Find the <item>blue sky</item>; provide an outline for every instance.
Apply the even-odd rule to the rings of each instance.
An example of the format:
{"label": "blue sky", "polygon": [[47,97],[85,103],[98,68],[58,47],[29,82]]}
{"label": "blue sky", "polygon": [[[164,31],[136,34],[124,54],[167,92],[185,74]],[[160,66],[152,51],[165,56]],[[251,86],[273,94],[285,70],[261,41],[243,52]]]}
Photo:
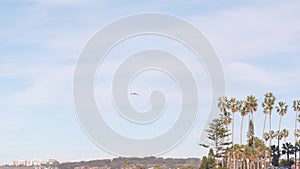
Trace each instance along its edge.
{"label": "blue sky", "polygon": [[[205,34],[215,47],[223,65],[226,81],[226,95],[243,99],[250,94],[257,96],[260,103],[263,99],[263,94],[268,91],[273,91],[279,100],[285,100],[290,106],[293,99],[300,99],[299,79],[300,45],[300,3],[296,1],[253,1],[249,2],[221,1],[154,1],[125,1],[61,0],[46,0],[42,1],[32,0],[0,1],[0,134],[0,163],[9,163],[13,160],[20,159],[45,159],[54,158],[61,161],[104,158],[114,157],[99,148],[90,141],[81,129],[74,110],[72,94],[72,81],[75,64],[84,45],[98,30],[107,24],[121,17],[142,12],[161,12],[171,14],[182,18],[194,25]],[[144,37],[144,39],[137,38],[124,43],[110,55],[118,56],[123,53],[128,53],[148,46],[165,48],[178,54],[185,53],[187,58],[192,57],[179,45],[167,39],[154,37]],[[183,142],[174,149],[162,156],[168,157],[199,157],[207,152],[196,144],[203,129],[203,118],[198,118],[191,132]],[[123,121],[114,115],[104,114],[111,126],[123,134],[134,137],[141,137],[138,133],[144,133],[145,137],[157,134],[162,128],[167,129],[171,123],[165,121],[144,129],[151,132],[138,131],[132,126],[122,128]],[[209,79],[205,73],[204,67],[188,59],[186,61],[196,73],[201,95],[201,106],[198,112],[205,115],[209,110],[210,98],[210,90]],[[150,91],[156,86],[165,90],[171,97],[176,96],[176,86],[165,86],[171,81],[163,75],[151,72],[140,78],[164,79],[166,81],[153,82],[145,84],[137,82],[135,88],[144,88],[144,92]],[[112,59],[108,58],[104,70],[98,74],[96,91],[108,87],[111,76],[110,66],[118,63],[119,59]],[[283,121],[283,127],[293,129],[293,113],[290,109]],[[256,134],[261,137],[262,119],[262,112],[260,108],[256,116]],[[132,100],[133,105],[138,109],[147,109],[148,104],[146,95],[140,101]],[[174,98],[169,104],[175,109],[178,101]],[[277,127],[278,117],[274,112],[273,126]],[[95,94],[100,103],[105,101],[105,97]],[[240,118],[236,117],[236,128],[239,126]],[[108,105],[103,109],[111,110],[112,106]],[[170,119],[175,118],[169,114]]]}

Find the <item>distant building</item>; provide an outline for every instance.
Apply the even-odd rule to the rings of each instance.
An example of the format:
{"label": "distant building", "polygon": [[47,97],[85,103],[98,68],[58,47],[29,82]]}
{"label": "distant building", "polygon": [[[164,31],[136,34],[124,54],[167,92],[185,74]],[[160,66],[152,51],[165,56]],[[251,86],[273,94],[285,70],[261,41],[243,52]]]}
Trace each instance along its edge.
{"label": "distant building", "polygon": [[12,165],[15,166],[40,166],[44,164],[52,165],[54,164],[58,164],[60,163],[56,160],[54,159],[50,159],[45,161],[41,160],[16,160],[12,162]]}

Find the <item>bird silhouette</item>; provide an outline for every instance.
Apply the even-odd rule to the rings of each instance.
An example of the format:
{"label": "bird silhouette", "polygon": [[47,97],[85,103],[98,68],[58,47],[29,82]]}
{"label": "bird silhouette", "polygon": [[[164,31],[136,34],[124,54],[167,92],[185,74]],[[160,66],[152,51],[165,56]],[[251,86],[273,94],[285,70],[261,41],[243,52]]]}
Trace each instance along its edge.
{"label": "bird silhouette", "polygon": [[135,92],[133,92],[129,95],[134,96],[139,96],[139,94]]}

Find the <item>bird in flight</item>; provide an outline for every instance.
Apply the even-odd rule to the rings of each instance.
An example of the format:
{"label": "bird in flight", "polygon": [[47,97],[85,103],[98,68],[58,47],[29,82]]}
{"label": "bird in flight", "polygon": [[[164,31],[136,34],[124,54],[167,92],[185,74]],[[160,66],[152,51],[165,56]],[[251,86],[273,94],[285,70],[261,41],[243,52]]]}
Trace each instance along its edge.
{"label": "bird in flight", "polygon": [[133,92],[129,95],[134,96],[139,96],[139,94],[135,92]]}

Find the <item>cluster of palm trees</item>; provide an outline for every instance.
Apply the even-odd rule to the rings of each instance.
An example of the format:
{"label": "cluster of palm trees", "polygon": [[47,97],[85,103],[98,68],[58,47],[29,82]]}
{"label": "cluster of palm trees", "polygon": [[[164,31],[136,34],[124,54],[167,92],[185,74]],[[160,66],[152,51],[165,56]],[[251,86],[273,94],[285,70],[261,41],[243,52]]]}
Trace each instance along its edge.
{"label": "cluster of palm trees", "polygon": [[[259,105],[258,101],[255,96],[251,95],[247,96],[245,100],[239,100],[235,98],[230,98],[223,96],[218,99],[218,107],[220,110],[220,120],[225,128],[221,130],[221,127],[212,127],[217,124],[211,124],[209,132],[213,132],[214,129],[231,133],[227,134],[220,132],[210,133],[210,137],[214,134],[221,134],[221,137],[224,142],[230,140],[231,144],[224,145],[223,148],[222,164],[230,168],[248,168],[265,168],[273,163],[277,154],[278,160],[281,154],[288,154],[287,157],[291,154],[290,145],[293,146],[293,151],[296,159],[296,147],[289,143],[285,142],[290,133],[287,129],[282,129],[282,120],[288,111],[288,105],[283,101],[276,102],[276,98],[273,93],[269,92],[264,95],[264,99],[261,104],[263,111],[264,119],[262,136],[260,138],[254,135],[254,113],[257,112]],[[300,129],[297,128],[297,123],[300,122],[300,100],[295,100],[293,103],[293,109],[295,113],[295,128],[293,132],[295,139],[295,145],[298,141],[298,137],[300,137]],[[236,114],[240,114],[241,118],[239,144],[234,143],[235,129],[235,123],[234,119]],[[277,131],[272,130],[272,116],[274,111],[276,111],[280,118]],[[243,144],[243,133],[245,133],[243,129],[244,117],[248,117],[248,121],[247,144]],[[284,143],[281,152],[279,147],[281,139],[284,139]],[[267,117],[269,117],[269,129],[267,132],[266,129]],[[277,139],[277,146],[273,145],[273,139]],[[215,141],[212,136],[208,139]]]}

